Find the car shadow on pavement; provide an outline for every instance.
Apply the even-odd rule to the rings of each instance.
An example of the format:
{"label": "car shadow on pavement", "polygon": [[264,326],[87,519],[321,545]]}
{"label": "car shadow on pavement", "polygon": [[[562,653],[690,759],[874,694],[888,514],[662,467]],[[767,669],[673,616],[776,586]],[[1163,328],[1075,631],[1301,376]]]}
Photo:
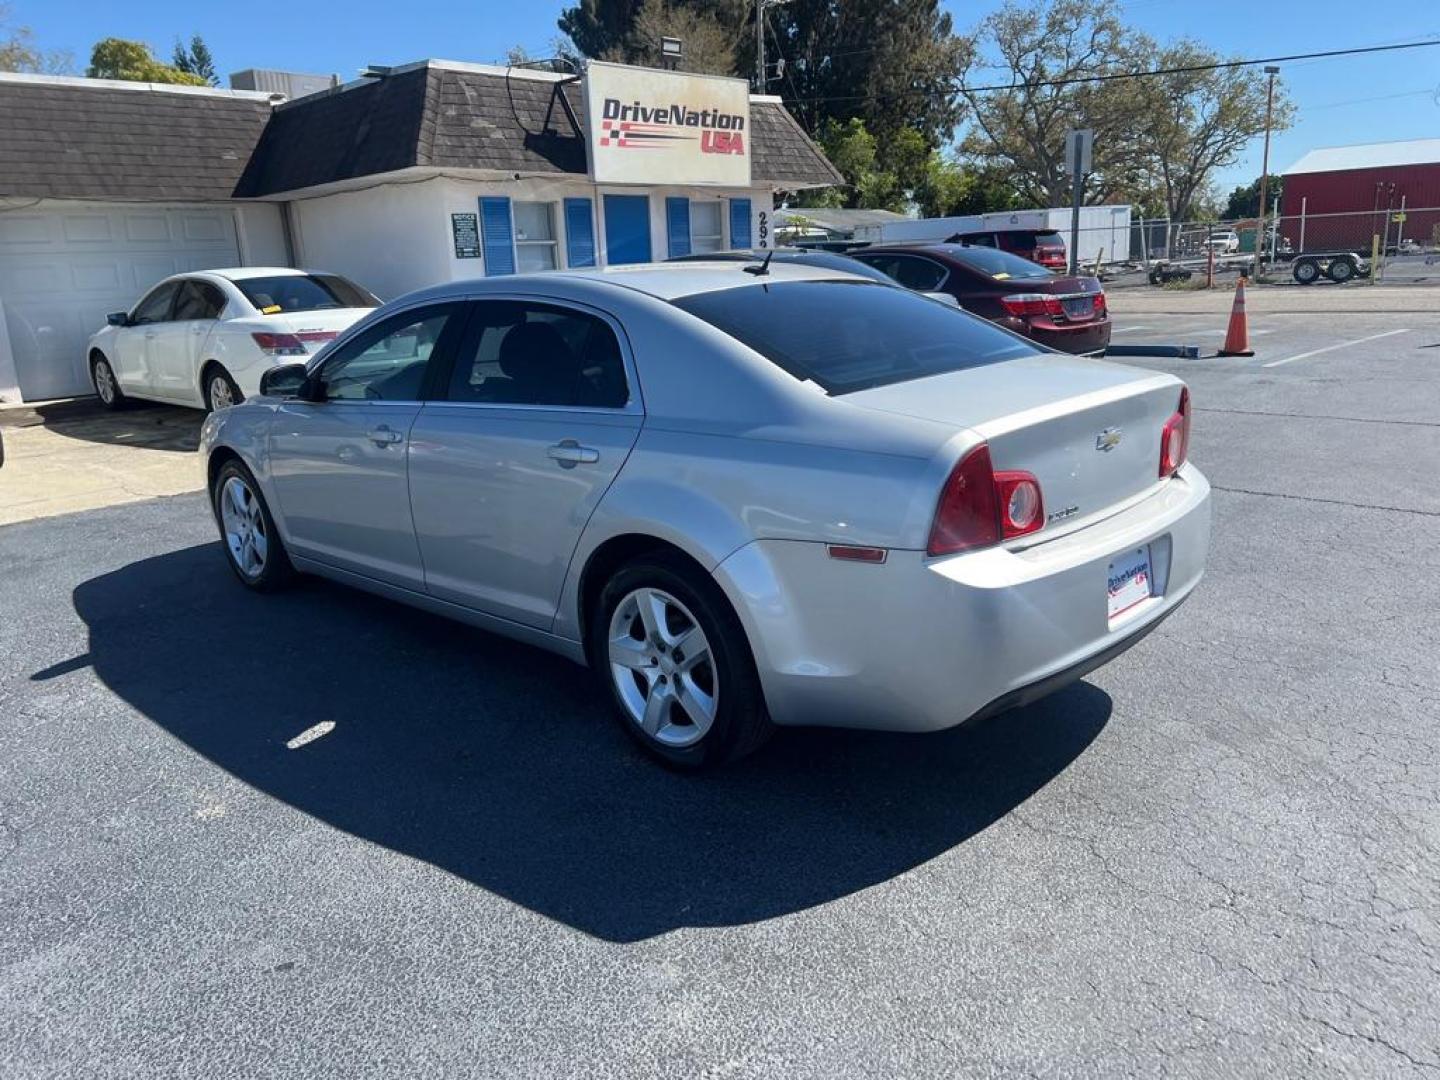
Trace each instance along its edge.
{"label": "car shadow on pavement", "polygon": [[[552,919],[608,941],[637,941],[681,927],[745,924],[802,910],[890,879],[960,844],[1017,807],[1067,767],[1103,730],[1112,709],[1108,695],[1083,682],[1022,711],[935,735],[905,736],[823,730],[784,730],[755,756],[703,777],[674,774],[649,761],[615,725],[589,673],[556,656],[319,580],[273,596],[252,595],[235,582],[214,543],[137,562],[79,585],[73,603],[90,630],[90,662],[101,681],[149,720],[250,786],[341,830],[429,863]],[[286,742],[326,720],[334,730],[294,750]]]}
{"label": "car shadow on pavement", "polygon": [[116,411],[107,410],[94,396],[47,403],[28,408],[8,410],[3,418],[4,427],[42,426],[56,435],[87,442],[189,453],[198,449],[200,432],[206,414],[201,410],[138,401]]}

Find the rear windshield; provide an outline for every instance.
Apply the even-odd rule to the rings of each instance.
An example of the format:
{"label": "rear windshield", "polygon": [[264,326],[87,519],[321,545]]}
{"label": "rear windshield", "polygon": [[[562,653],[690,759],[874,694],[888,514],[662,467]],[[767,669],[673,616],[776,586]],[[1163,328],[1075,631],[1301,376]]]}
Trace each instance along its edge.
{"label": "rear windshield", "polygon": [[1035,234],[1035,242],[1036,246],[1063,246],[1064,242],[1062,236],[1057,231],[1050,231],[1048,232],[1040,232]]}
{"label": "rear windshield", "polygon": [[1054,276],[1047,268],[1022,257],[993,248],[968,246],[959,248],[951,248],[947,252],[951,257],[978,272],[995,280],[1026,279],[1042,279]]}
{"label": "rear windshield", "polygon": [[345,308],[370,308],[379,306],[380,301],[363,288],[337,275],[313,274],[247,278],[236,281],[236,285],[255,308],[263,314],[275,314]]}
{"label": "rear windshield", "polygon": [[810,381],[834,395],[985,365],[1041,352],[1029,343],[967,313],[902,289],[866,282],[833,280],[792,282],[731,288],[677,298],[675,305],[737,339],[796,378]]}
{"label": "rear windshield", "polygon": [[805,265],[821,267],[858,275],[890,286],[894,285],[894,280],[879,270],[847,255],[837,253],[819,252],[808,252],[804,254],[782,258],[778,256],[776,261],[783,261]]}

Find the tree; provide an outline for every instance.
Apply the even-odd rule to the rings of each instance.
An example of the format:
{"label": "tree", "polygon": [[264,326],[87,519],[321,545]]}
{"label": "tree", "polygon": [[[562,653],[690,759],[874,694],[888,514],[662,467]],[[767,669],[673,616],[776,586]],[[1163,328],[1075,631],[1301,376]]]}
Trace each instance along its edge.
{"label": "tree", "polygon": [[1021,209],[1027,205],[1016,189],[1009,172],[1002,167],[994,165],[979,165],[971,168],[958,168],[959,183],[951,198],[937,216],[960,216]]}
{"label": "tree", "polygon": [[643,0],[636,11],[633,27],[625,40],[601,54],[602,58],[657,67],[661,65],[661,39],[665,37],[679,38],[683,43],[683,55],[677,70],[729,76],[735,69],[734,41],[737,35],[735,25],[724,20],[724,12],[717,7],[707,11],[697,5],[671,3],[666,0]]}
{"label": "tree", "polygon": [[200,78],[208,85],[218,87],[220,83],[216,73],[212,54],[200,34],[192,35],[188,48],[177,39],[173,53],[172,66],[177,70]]}
{"label": "tree", "polygon": [[35,44],[33,33],[29,27],[11,24],[9,5],[0,3],[0,71],[40,74],[66,74],[73,68],[73,57],[68,52],[43,50]]}
{"label": "tree", "polygon": [[[884,148],[904,129],[916,131],[931,150],[947,143],[963,115],[964,104],[954,91],[969,58],[969,43],[955,34],[950,16],[941,12],[935,0],[792,0],[766,11],[767,61],[785,60],[784,76],[767,82],[766,91],[780,94],[789,110],[807,131],[818,132],[829,122],[845,123],[858,117]],[[741,72],[754,70],[753,20],[736,49]]]}
{"label": "tree", "polygon": [[[1260,180],[1258,178],[1249,184],[1235,187],[1229,195],[1223,216],[1228,220],[1259,217]],[[1267,195],[1272,198],[1280,198],[1283,192],[1284,176],[1272,174],[1268,177],[1267,188]]]}
{"label": "tree", "polygon": [[676,37],[684,42],[684,58],[680,70],[725,75],[736,73],[735,41],[741,36],[751,4],[746,0],[583,0],[562,12],[556,25],[585,57],[651,66],[660,66],[660,37]]}
{"label": "tree", "polygon": [[560,31],[570,39],[583,56],[598,57],[625,42],[632,32],[641,0],[582,0],[578,4],[562,11],[557,21]]}
{"label": "tree", "polygon": [[[1140,110],[1137,127],[1141,156],[1151,173],[1158,179],[1171,220],[1186,220],[1196,215],[1204,202],[1216,202],[1210,194],[1214,172],[1233,164],[1247,145],[1265,130],[1267,94],[1265,76],[1247,67],[1216,68],[1222,57],[1196,41],[1182,40],[1155,51],[1156,70],[1202,67],[1210,70],[1188,71],[1136,80],[1135,100]],[[1295,111],[1281,87],[1276,94],[1271,122],[1272,130],[1283,131],[1292,124]]]}
{"label": "tree", "polygon": [[155,59],[148,46],[143,43],[115,38],[106,38],[94,46],[86,75],[93,78],[191,85],[206,85],[204,78],[162,63]]}
{"label": "tree", "polygon": [[904,210],[904,200],[895,176],[879,167],[876,140],[857,116],[845,122],[829,120],[817,134],[817,139],[826,156],[846,180],[846,187],[811,190],[799,193],[795,201],[798,206]]}
{"label": "tree", "polygon": [[1084,178],[1083,198],[1086,203],[1106,202],[1134,180],[1136,111],[1128,81],[1055,84],[1067,80],[1132,71],[1144,61],[1132,49],[1115,0],[1036,0],[1027,6],[1012,1],[983,21],[971,39],[971,66],[967,73],[985,72],[985,82],[1013,84],[1015,88],[994,92],[965,92],[972,110],[973,130],[963,144],[967,153],[985,163],[1005,168],[1017,192],[1029,205],[1064,206],[1071,202],[1071,181],[1064,159],[1065,135],[1070,129],[1089,128],[1095,132],[1093,171]]}
{"label": "tree", "polygon": [[[1012,1],[982,23],[973,41],[981,70],[998,69],[1013,89],[984,93],[968,91],[975,127],[963,146],[978,159],[1008,167],[1019,192],[1031,205],[1064,206],[1071,200],[1071,181],[1063,157],[1065,134],[1069,129],[1088,128],[1095,132],[1092,171],[1083,178],[1082,200],[1093,205],[1122,199],[1179,221],[1211,208],[1213,173],[1233,163],[1248,142],[1264,129],[1265,91],[1261,77],[1248,68],[1219,68],[1220,56],[1196,42],[1184,39],[1161,47],[1151,37],[1125,29],[1116,0],[1031,0],[1027,5]],[[1277,95],[1273,124],[1277,131],[1289,126],[1294,111],[1282,92]],[[1106,81],[1085,81],[1097,76],[1116,76]],[[1169,74],[1145,73],[1194,68]]]}

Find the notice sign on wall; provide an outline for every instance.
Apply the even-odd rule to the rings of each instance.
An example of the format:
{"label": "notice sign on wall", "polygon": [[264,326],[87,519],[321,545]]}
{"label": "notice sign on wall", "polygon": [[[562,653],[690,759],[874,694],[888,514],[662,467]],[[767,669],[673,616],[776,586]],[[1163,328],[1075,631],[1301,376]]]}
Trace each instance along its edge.
{"label": "notice sign on wall", "polygon": [[744,80],[672,72],[590,61],[585,80],[588,142],[592,177],[597,183],[722,185],[747,188],[751,182],[751,140],[749,90]]}
{"label": "notice sign on wall", "polygon": [[451,213],[455,257],[461,259],[481,257],[480,237],[477,213]]}

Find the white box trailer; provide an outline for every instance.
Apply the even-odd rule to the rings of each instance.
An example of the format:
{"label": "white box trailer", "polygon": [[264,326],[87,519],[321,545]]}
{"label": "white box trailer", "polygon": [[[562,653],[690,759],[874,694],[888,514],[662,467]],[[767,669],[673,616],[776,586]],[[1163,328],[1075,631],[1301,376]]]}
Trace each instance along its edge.
{"label": "white box trailer", "polygon": [[[1068,251],[1070,245],[1071,211],[1063,208],[992,212],[987,214],[889,221],[856,229],[854,239],[871,243],[941,242],[957,234],[1010,230],[1052,230],[1060,234]],[[1080,211],[1078,253],[1081,264],[1107,263],[1125,261],[1129,254],[1132,207],[1128,205],[1083,206]]]}

